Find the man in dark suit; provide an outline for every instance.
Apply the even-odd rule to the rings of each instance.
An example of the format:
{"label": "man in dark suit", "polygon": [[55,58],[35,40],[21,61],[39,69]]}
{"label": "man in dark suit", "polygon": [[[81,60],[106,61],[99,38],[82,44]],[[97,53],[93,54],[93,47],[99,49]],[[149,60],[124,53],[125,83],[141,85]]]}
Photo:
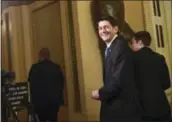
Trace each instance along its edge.
{"label": "man in dark suit", "polygon": [[151,43],[151,37],[148,31],[141,31],[136,33],[135,33],[131,42],[131,46],[134,51],[136,51],[135,56],[136,62],[136,76],[137,86],[139,90],[140,103],[144,111],[143,116],[143,121],[150,122],[150,121],[163,122],[163,121],[168,122],[170,121],[170,105],[169,105],[165,92],[163,91],[169,88],[170,88],[170,80],[168,68],[165,60],[164,56],[157,53],[151,50],[149,47]]}
{"label": "man in dark suit", "polygon": [[50,56],[49,51],[47,48],[43,48],[40,52],[40,61],[37,63],[32,65],[29,75],[30,86],[31,90],[31,99],[34,106],[35,111],[37,114],[41,122],[49,121],[53,122],[57,122],[57,112],[58,112],[60,107],[63,103],[63,97],[64,79],[63,74],[60,68],[60,66],[52,62],[49,58]]}
{"label": "man in dark suit", "polygon": [[105,17],[102,17],[98,22],[98,30],[100,38],[106,43],[107,47],[105,52],[104,67],[104,84],[100,89],[92,91],[92,98],[96,100],[100,100],[101,101],[100,122],[128,122],[130,121],[135,122],[139,122],[139,117],[140,111],[137,99],[137,92],[135,83],[134,78],[134,68],[133,55],[132,51],[128,46],[127,42],[121,37],[119,37],[117,33],[119,32],[118,26],[116,22],[113,17],[109,16]]}

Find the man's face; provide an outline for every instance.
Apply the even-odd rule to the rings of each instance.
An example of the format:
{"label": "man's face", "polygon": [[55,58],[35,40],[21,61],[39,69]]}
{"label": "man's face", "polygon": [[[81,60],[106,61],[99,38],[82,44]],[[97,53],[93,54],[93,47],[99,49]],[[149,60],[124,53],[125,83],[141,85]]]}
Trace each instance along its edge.
{"label": "man's face", "polygon": [[108,43],[109,42],[113,39],[114,35],[117,34],[118,30],[118,27],[117,26],[113,27],[110,23],[109,21],[103,20],[104,21],[100,21],[98,24],[98,29],[99,35],[100,37],[103,41]]}
{"label": "man's face", "polygon": [[132,38],[131,45],[130,46],[132,50],[136,52],[137,51],[143,46],[142,42],[140,41],[136,41],[135,38]]}

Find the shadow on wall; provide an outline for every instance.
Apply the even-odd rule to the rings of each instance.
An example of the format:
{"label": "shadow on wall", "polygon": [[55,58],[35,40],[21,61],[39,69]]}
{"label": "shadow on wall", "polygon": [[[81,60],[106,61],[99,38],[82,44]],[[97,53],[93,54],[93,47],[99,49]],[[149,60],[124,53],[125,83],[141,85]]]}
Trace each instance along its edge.
{"label": "shadow on wall", "polygon": [[[113,17],[117,20],[120,30],[120,35],[124,37],[127,41],[131,39],[131,38],[134,33],[133,29],[130,26],[125,20],[125,14],[124,1],[122,0],[111,1],[109,0],[110,1],[93,0],[91,4],[91,10],[92,14],[93,24],[94,25],[97,36],[99,37],[97,31],[98,27],[97,29],[97,22],[101,16],[108,15],[112,16]],[[102,57],[103,58],[104,53],[105,45],[103,41],[99,41],[99,46]],[[100,37],[99,40],[101,40]]]}

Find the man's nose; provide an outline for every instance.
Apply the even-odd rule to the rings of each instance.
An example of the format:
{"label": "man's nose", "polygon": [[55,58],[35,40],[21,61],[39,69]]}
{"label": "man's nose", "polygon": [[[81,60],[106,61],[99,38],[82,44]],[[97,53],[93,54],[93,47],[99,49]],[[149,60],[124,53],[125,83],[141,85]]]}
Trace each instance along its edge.
{"label": "man's nose", "polygon": [[102,33],[106,33],[107,32],[106,29],[102,29]]}

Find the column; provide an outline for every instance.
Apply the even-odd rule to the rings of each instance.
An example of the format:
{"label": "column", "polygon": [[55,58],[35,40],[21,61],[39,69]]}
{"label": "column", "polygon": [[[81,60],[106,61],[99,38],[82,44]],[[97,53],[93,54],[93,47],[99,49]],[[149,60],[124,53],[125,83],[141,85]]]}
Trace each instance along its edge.
{"label": "column", "polygon": [[28,5],[25,5],[21,6],[21,17],[22,23],[23,39],[23,44],[25,45],[24,52],[25,58],[24,56],[25,64],[26,76],[28,76],[29,71],[32,64],[34,63],[33,58],[33,46],[32,42],[33,42],[32,30],[31,15],[30,10]]}
{"label": "column", "polygon": [[24,46],[23,41],[22,24],[21,15],[21,11],[20,7],[10,7],[9,10],[9,19],[10,17],[9,27],[11,42],[11,46],[12,60],[12,64],[13,70],[15,73],[16,77],[16,81],[19,82],[20,80],[20,82],[25,80],[26,79],[25,68],[25,61],[24,57],[25,57],[24,51],[25,45]]}

